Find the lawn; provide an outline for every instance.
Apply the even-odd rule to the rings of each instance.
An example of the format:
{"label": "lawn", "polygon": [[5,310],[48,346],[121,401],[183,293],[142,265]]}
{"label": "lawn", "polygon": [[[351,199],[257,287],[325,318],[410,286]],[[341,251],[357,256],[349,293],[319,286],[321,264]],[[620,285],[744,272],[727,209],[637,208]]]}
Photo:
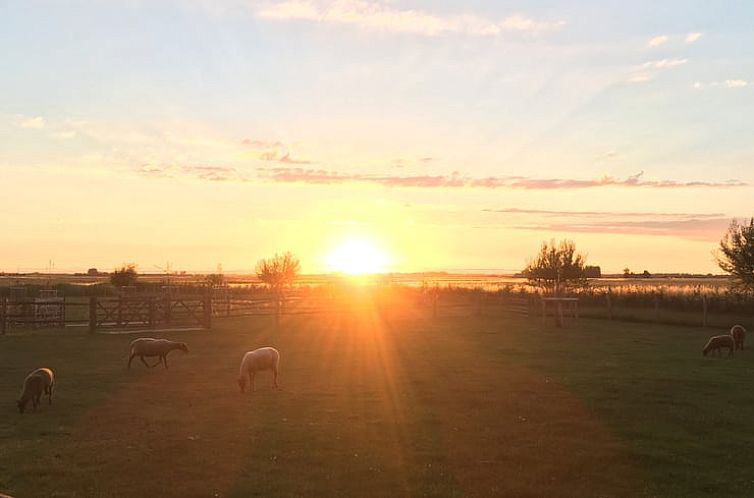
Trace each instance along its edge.
{"label": "lawn", "polygon": [[[216,320],[212,332],[176,332],[170,337],[188,342],[190,354],[172,353],[168,369],[146,369],[139,361],[126,370],[129,336],[87,335],[80,331],[46,331],[0,338],[0,466],[0,491],[19,497],[322,497],[481,496],[538,497],[748,497],[754,495],[754,431],[754,350],[728,358],[703,358],[699,351],[712,330],[583,319],[558,330],[538,320],[503,315],[431,317],[425,311],[383,314],[368,308],[339,314],[303,315],[284,319],[278,329],[265,317]],[[242,352],[270,344],[281,350],[281,391],[272,390],[270,374],[257,375],[257,393],[241,395],[235,382]],[[19,416],[14,403],[25,373],[39,366],[51,366],[59,376],[54,404]]]}

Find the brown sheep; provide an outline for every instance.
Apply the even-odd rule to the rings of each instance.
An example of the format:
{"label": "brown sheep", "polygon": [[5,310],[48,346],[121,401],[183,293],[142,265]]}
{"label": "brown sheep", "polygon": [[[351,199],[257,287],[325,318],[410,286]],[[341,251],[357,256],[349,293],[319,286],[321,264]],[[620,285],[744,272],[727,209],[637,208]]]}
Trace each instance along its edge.
{"label": "brown sheep", "polygon": [[[134,357],[139,356],[141,361],[149,368],[156,366],[162,362],[167,370],[168,367],[167,362],[167,357],[168,353],[174,350],[181,350],[185,353],[188,353],[188,348],[186,344],[182,342],[176,342],[164,339],[142,338],[138,338],[131,342],[128,364],[129,370]],[[153,365],[149,365],[145,360],[144,357],[159,357],[157,362]]]}
{"label": "brown sheep", "polygon": [[733,337],[729,335],[720,335],[711,337],[708,342],[703,349],[703,355],[706,356],[709,351],[717,351],[719,356],[721,353],[721,348],[729,348],[729,356],[733,356],[735,347],[735,343]]}
{"label": "brown sheep", "polygon": [[746,330],[742,325],[735,325],[730,329],[730,334],[733,338],[735,342],[736,349],[744,350],[744,345]]}
{"label": "brown sheep", "polygon": [[48,395],[48,402],[51,403],[54,387],[54,375],[52,370],[48,368],[40,368],[30,373],[25,379],[21,394],[17,402],[17,406],[20,413],[24,413],[27,404],[30,400],[35,411],[43,393]]}

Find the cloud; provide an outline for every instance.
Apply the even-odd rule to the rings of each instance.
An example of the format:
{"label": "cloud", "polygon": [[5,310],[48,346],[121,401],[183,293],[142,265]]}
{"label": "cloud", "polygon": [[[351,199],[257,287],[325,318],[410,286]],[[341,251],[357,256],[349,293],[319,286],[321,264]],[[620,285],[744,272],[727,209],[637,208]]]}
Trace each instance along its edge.
{"label": "cloud", "polygon": [[647,46],[650,47],[657,47],[667,42],[669,38],[669,37],[665,35],[661,35],[653,38],[648,41]]}
{"label": "cloud", "polygon": [[287,164],[312,164],[312,161],[296,159],[294,159],[290,157],[290,153],[286,152],[283,156],[278,159],[279,162]]}
{"label": "cloud", "polygon": [[217,182],[218,181],[248,181],[248,179],[239,174],[235,168],[229,167],[177,165],[169,164],[145,164],[135,170],[137,174],[154,178],[163,178],[192,177],[201,180]]}
{"label": "cloud", "polygon": [[744,87],[748,85],[748,82],[744,80],[736,79],[734,80],[726,80],[721,84],[727,88],[740,88]]}
{"label": "cloud", "polygon": [[15,124],[17,127],[31,129],[40,129],[46,127],[46,119],[40,116],[35,117],[21,117]]}
{"label": "cloud", "polygon": [[529,215],[533,214],[548,217],[587,218],[600,218],[604,217],[613,218],[663,218],[687,220],[690,219],[698,219],[719,218],[725,215],[722,213],[678,213],[656,212],[626,212],[604,211],[571,211],[530,209],[514,208],[503,208],[501,209],[484,209],[483,212],[495,213],[514,214]]}
{"label": "cloud", "polygon": [[474,36],[493,36],[508,32],[537,33],[562,27],[564,21],[546,21],[536,20],[520,14],[515,14],[499,20],[495,20],[473,15],[441,16],[414,9],[401,9],[385,3],[363,0],[289,0],[265,5],[256,11],[256,15],[263,18],[279,20],[300,20],[323,23],[349,25],[368,30],[403,33],[430,36],[446,34],[462,34]]}
{"label": "cloud", "polygon": [[729,225],[731,218],[722,213],[645,212],[595,211],[574,211],[520,208],[504,208],[500,209],[483,209],[486,213],[506,215],[494,218],[493,223],[478,225],[474,228],[499,228],[540,231],[597,233],[602,234],[623,234],[678,237],[691,240],[706,241],[716,241]]}
{"label": "cloud", "polygon": [[693,84],[693,88],[698,89],[710,87],[721,87],[729,89],[738,89],[743,88],[749,86],[752,82],[746,80],[738,79],[727,79],[729,80],[711,82],[707,83],[698,82],[698,81]]}
{"label": "cloud", "polygon": [[697,241],[717,241],[730,224],[730,218],[725,217],[717,218],[694,218],[678,220],[607,221],[603,222],[535,224],[514,226],[509,228],[525,230],[592,233],[661,236],[670,236]]}
{"label": "cloud", "polygon": [[687,34],[685,38],[685,42],[689,44],[694,43],[699,40],[702,36],[702,33],[698,32],[694,32]]}
{"label": "cloud", "polygon": [[358,183],[392,187],[437,188],[469,188],[543,190],[566,189],[582,189],[604,187],[682,188],[728,188],[746,186],[746,183],[734,180],[723,182],[710,182],[698,181],[684,182],[672,180],[642,180],[643,172],[621,179],[610,176],[594,179],[545,179],[517,176],[474,178],[455,172],[449,175],[415,175],[411,176],[343,173],[319,169],[289,168],[258,168],[258,177],[263,180],[282,183],[327,184],[335,184]]}
{"label": "cloud", "polygon": [[632,73],[629,77],[628,81],[634,83],[642,83],[650,81],[653,79],[657,72],[687,64],[688,59],[684,58],[665,58],[646,62],[634,67]]}
{"label": "cloud", "polygon": [[644,69],[663,69],[670,68],[682,65],[687,63],[689,59],[681,58],[674,58],[670,59],[666,58],[665,59],[661,59],[647,62],[639,66]]}

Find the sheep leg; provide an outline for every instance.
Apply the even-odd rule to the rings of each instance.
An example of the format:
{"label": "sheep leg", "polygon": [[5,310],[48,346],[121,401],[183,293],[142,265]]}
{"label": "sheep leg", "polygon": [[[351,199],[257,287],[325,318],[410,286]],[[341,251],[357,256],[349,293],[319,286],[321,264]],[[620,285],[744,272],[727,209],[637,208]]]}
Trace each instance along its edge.
{"label": "sheep leg", "polygon": [[52,384],[49,386],[48,399],[48,404],[52,404],[51,403],[53,392],[54,384]]}
{"label": "sheep leg", "polygon": [[131,363],[133,359],[136,355],[135,354],[131,354],[129,357],[128,366],[129,371],[131,367]]}
{"label": "sheep leg", "polygon": [[161,356],[161,359],[164,365],[165,369],[168,369],[167,359],[167,355],[166,354]]}
{"label": "sheep leg", "polygon": [[277,389],[279,388],[278,381],[278,371],[279,370],[275,369],[273,371],[274,378],[273,376],[273,384],[275,389]]}
{"label": "sheep leg", "polygon": [[153,365],[151,365],[151,367],[155,367],[161,363],[162,362],[162,358],[160,357],[159,356],[157,362]]}
{"label": "sheep leg", "polygon": [[254,392],[255,392],[255,377],[256,373],[254,372],[249,374],[250,379],[251,391]]}
{"label": "sheep leg", "polygon": [[143,355],[140,355],[140,359],[141,361],[146,367],[151,368],[151,367],[146,361]]}

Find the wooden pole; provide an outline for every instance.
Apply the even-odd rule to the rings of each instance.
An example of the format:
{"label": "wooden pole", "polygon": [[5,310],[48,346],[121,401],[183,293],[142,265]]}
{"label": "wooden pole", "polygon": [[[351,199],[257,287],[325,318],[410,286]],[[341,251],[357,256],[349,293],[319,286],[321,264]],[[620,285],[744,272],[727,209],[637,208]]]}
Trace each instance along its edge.
{"label": "wooden pole", "polygon": [[89,302],[89,332],[93,334],[96,330],[97,304],[97,300],[96,296],[91,296]]}
{"label": "wooden pole", "polygon": [[608,320],[612,320],[613,318],[612,303],[612,293],[611,289],[608,289],[608,291],[606,295],[607,304],[608,316]]}
{"label": "wooden pole", "polygon": [[163,297],[164,315],[164,321],[166,326],[169,326],[171,323],[171,297],[169,292]]}
{"label": "wooden pole", "polygon": [[655,322],[659,322],[659,296],[656,292],[654,295],[654,320]]}
{"label": "wooden pole", "polygon": [[211,292],[206,292],[204,299],[204,327],[207,329],[211,329],[212,321],[212,297]]}
{"label": "wooden pole", "polygon": [[154,329],[156,321],[156,305],[155,300],[153,296],[149,296],[148,301],[148,319],[149,325],[148,323],[150,329]]}
{"label": "wooden pole", "polygon": [[3,297],[0,300],[0,334],[5,336],[7,329],[7,298]]}

